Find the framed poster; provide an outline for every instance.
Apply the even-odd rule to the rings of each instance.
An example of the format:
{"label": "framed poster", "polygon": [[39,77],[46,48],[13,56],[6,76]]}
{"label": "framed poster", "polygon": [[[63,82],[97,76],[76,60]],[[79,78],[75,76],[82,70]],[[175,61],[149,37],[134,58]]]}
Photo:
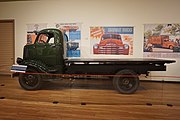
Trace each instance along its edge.
{"label": "framed poster", "polygon": [[145,24],[144,27],[144,44],[143,49],[144,53],[144,57],[149,57],[166,58],[179,58],[180,56],[180,24]]}
{"label": "framed poster", "polygon": [[81,33],[81,23],[57,23],[59,24],[55,24],[56,28],[61,29],[59,30],[65,31],[63,32],[67,35],[68,39],[66,42],[67,49],[66,53],[66,57],[80,57],[80,49]]}
{"label": "framed poster", "polygon": [[33,24],[27,24],[27,44],[33,44],[37,35],[40,30],[47,28],[47,23],[37,23]]}
{"label": "framed poster", "polygon": [[97,55],[101,54],[108,55],[132,55],[133,53],[133,49],[134,31],[134,27],[124,26],[110,27],[106,27],[98,26],[96,27],[90,27],[90,34],[91,48],[92,54],[97,54]]}

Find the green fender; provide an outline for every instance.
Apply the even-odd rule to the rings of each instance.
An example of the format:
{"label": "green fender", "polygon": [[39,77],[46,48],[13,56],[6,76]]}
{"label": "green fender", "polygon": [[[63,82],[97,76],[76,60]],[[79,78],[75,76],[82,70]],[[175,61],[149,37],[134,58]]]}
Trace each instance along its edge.
{"label": "green fender", "polygon": [[22,65],[26,65],[27,67],[31,67],[35,68],[38,72],[43,72],[44,73],[49,71],[49,68],[43,63],[39,61],[31,60],[24,60],[20,63],[18,64]]}

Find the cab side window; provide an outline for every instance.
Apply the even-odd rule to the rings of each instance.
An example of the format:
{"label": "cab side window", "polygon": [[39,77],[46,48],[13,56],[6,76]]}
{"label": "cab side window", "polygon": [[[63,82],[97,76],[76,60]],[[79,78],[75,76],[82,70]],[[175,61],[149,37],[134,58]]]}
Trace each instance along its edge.
{"label": "cab side window", "polygon": [[54,43],[54,37],[51,37],[48,42],[49,43]]}

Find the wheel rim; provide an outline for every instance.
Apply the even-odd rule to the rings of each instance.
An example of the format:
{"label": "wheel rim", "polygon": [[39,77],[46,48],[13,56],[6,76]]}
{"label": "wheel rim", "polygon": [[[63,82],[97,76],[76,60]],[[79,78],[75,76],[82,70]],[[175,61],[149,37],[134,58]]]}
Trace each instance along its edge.
{"label": "wheel rim", "polygon": [[133,88],[135,84],[135,80],[132,78],[122,78],[122,80],[119,80],[119,87],[124,90],[126,91],[132,89]]}
{"label": "wheel rim", "polygon": [[25,76],[24,74],[24,81],[25,85],[32,87],[35,87],[33,86],[37,85],[38,81],[38,77],[35,75],[30,74],[26,74]]}

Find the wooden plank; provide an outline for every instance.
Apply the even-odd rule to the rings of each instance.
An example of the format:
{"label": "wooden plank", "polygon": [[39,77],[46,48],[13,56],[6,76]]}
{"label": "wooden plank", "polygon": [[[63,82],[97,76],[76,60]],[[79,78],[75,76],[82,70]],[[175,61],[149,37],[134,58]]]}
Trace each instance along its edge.
{"label": "wooden plank", "polygon": [[76,79],[63,79],[63,80],[45,83],[45,85],[42,90],[34,91],[28,91],[24,90],[20,87],[18,83],[17,78],[11,78],[8,76],[0,76],[0,119],[5,119],[32,120],[36,119],[51,120],[73,120],[77,119],[98,120],[113,120],[111,119],[136,120],[143,119],[150,120],[154,119],[161,120],[168,120],[172,119],[174,120],[178,120],[180,116],[179,112],[180,110],[180,104],[179,83],[149,82],[141,82],[140,86],[138,90],[135,94],[127,95],[123,94],[119,94],[113,89],[111,81],[107,80],[95,79],[88,80],[84,79],[74,80]]}

